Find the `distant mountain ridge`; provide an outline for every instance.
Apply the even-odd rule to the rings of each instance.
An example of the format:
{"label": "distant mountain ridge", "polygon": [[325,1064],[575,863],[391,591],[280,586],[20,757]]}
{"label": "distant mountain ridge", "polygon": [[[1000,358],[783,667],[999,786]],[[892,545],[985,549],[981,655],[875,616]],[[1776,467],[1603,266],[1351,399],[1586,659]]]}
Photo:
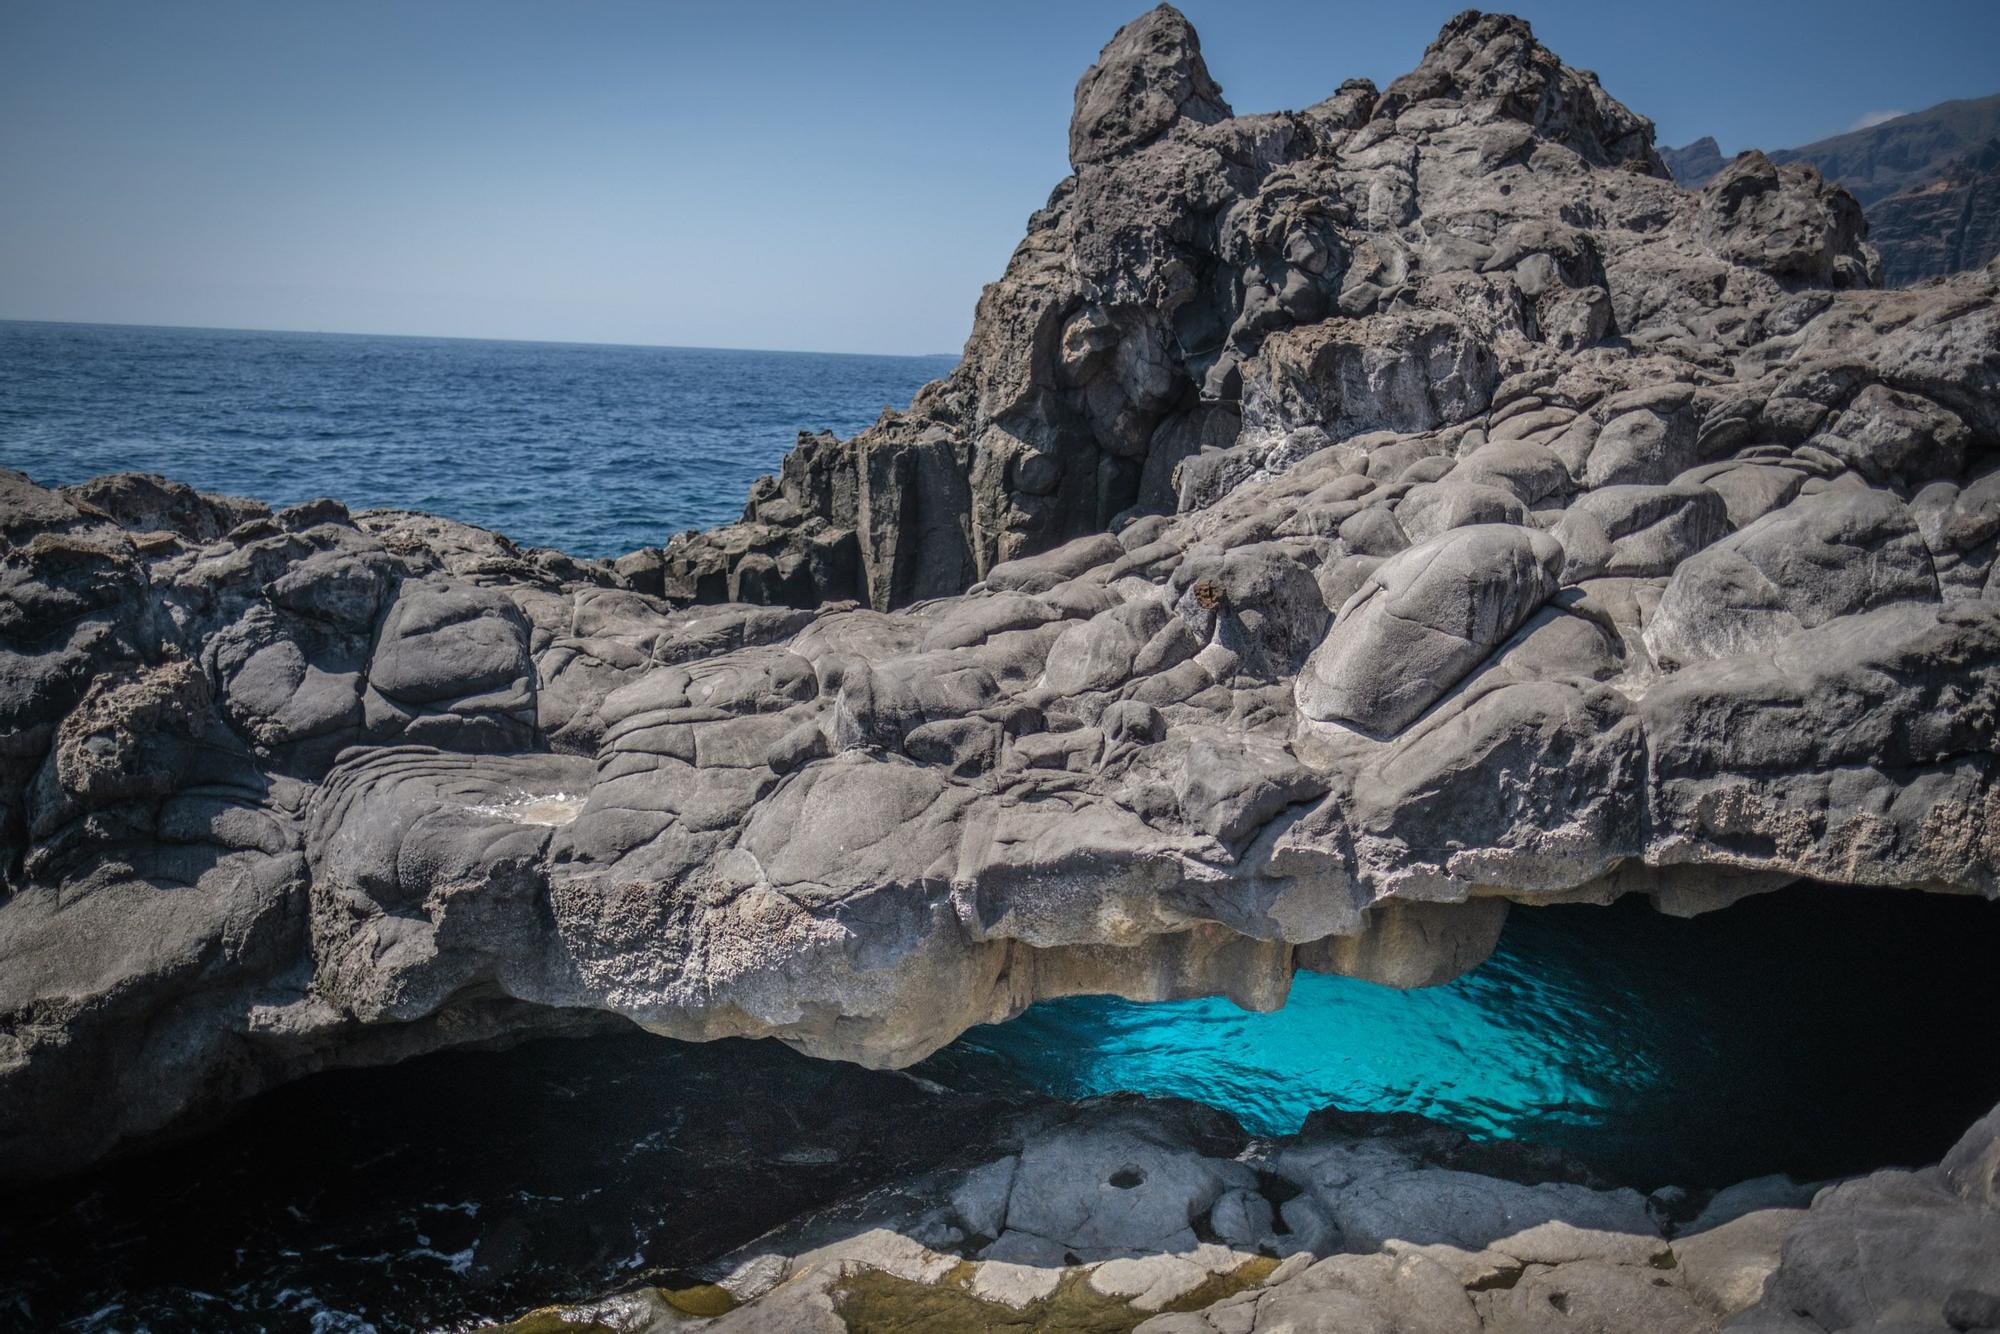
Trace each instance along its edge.
{"label": "distant mountain ridge", "polygon": [[2000,93],[1986,98],[1945,102],[1931,108],[1794,149],[1768,153],[1774,163],[1807,162],[1848,189],[1865,208],[1891,196],[1930,183],[1946,165],[2000,136]]}
{"label": "distant mountain ridge", "polygon": [[1658,152],[1676,181],[1690,189],[1697,189],[1722,171],[1729,160],[1721,152],[1717,140],[1712,136],[1704,136],[1681,148],[1662,147]]}
{"label": "distant mountain ridge", "polygon": [[[1847,189],[1864,207],[1871,226],[1870,240],[1882,255],[1885,283],[1900,285],[1944,273],[1980,267],[2000,253],[2000,93],[1989,97],[1949,101],[1919,112],[1794,148],[1766,152],[1774,164],[1805,162]],[[1677,149],[1662,149],[1660,155],[1678,182],[1697,189],[1724,169],[1728,162],[1711,136]]]}

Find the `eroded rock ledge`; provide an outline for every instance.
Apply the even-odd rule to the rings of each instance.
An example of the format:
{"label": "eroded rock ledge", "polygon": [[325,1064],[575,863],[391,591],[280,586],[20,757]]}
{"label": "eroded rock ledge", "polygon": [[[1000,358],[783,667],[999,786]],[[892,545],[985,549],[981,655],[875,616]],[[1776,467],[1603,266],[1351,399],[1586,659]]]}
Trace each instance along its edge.
{"label": "eroded rock ledge", "polygon": [[1121,31],[1080,86],[1068,179],[981,308],[963,366],[868,434],[801,447],[753,498],[756,523],[605,567],[438,519],[317,502],[280,513],[131,475],[52,492],[0,473],[0,1173],[54,1173],[305,1070],[614,1014],[675,1037],[775,1036],[816,1054],[894,1066],[1042,997],[1105,991],[1148,1000],[1212,992],[1275,1007],[1299,966],[1414,986],[1446,980],[1486,957],[1508,905],[1648,894],[1666,911],[1694,913],[1797,878],[1996,895],[2000,848],[1994,745],[2000,675],[2000,270],[1881,292],[1853,202],[1808,170],[1743,157],[1697,195],[1662,177],[1647,124],[1500,15],[1453,19],[1416,70],[1380,94],[1360,83],[1297,115],[1230,117],[1184,18],[1163,6]]}

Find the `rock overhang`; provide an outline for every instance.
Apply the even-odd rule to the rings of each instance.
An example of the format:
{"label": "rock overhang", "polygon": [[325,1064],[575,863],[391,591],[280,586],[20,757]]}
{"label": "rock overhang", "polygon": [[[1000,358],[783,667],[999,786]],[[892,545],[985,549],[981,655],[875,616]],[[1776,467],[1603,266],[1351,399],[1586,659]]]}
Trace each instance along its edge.
{"label": "rock overhang", "polygon": [[[0,958],[41,960],[9,1023],[17,1059],[0,1097],[23,1160],[79,1161],[192,1105],[183,1081],[132,1093],[128,1122],[73,1135],[59,1116],[104,1051],[216,1073],[223,1099],[325,1061],[382,1024],[445,1043],[468,1002],[608,1010],[674,1036],[772,1035],[822,1055],[900,1065],[1040,997],[1108,990],[1148,1000],[1220,992],[1257,1008],[1281,1003],[1294,968],[1327,968],[1401,985],[1443,982],[1491,950],[1505,906],[1642,894],[1689,912],[1802,877],[1995,895],[2000,836],[1993,753],[2000,653],[2000,273],[1878,292],[1853,211],[1810,172],[1743,161],[1698,195],[1662,179],[1647,125],[1501,15],[1453,19],[1416,72],[1381,93],[1356,84],[1299,116],[1231,117],[1182,18],[1163,6],[1116,37],[1077,93],[1085,151],[982,306],[962,367],[855,441],[806,440],[739,525],[620,569],[530,550],[448,521],[320,503],[277,513],[148,478],[109,478],[60,492],[4,482],[6,729]],[[193,1017],[156,1047],[141,1035],[160,1013]]]}

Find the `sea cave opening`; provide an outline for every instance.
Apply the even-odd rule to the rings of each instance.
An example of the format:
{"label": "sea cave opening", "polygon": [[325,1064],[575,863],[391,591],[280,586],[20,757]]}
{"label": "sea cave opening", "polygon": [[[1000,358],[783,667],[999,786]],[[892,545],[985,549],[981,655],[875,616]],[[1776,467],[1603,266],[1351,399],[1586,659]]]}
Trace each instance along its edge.
{"label": "sea cave opening", "polygon": [[0,1321],[93,1330],[202,1328],[206,1310],[325,1330],[476,1326],[537,1304],[696,1275],[703,1263],[802,1212],[943,1162],[1024,1103],[1123,1092],[1194,1099],[1228,1111],[1252,1134],[1289,1134],[1318,1108],[1418,1113],[1482,1139],[1517,1139],[1557,1148],[1644,1192],[1670,1186],[1695,1193],[1775,1172],[1806,1182],[1934,1160],[2000,1096],[1999,902],[1804,883],[1689,920],[1658,915],[1642,902],[1514,909],[1493,958],[1453,983],[1409,993],[1341,977],[1302,973],[1284,1009],[1257,1015],[1216,999],[1142,1005],[1102,996],[1043,1002],[1009,1023],[977,1029],[907,1072],[884,1072],[807,1058],[769,1041],[685,1044],[630,1031],[424,1056],[396,1066],[323,1073],[255,1099],[206,1134],[15,1194],[0,1212]]}
{"label": "sea cave opening", "polygon": [[1710,1188],[1776,1172],[1811,1181],[1934,1159],[2000,1096],[2000,1068],[1982,1058],[2000,1043],[2000,972],[1990,964],[2000,940],[2000,905],[1974,899],[1801,883],[1693,918],[1667,917],[1631,896],[1611,904],[1513,908],[1492,958],[1443,986],[1401,991],[1350,978],[1301,972],[1283,1009],[1253,1014],[1219,998],[1150,1004],[1097,996],[1042,1002],[1008,1024],[977,1028],[915,1070],[952,1088],[1035,1091],[1072,1098],[1123,1090],[1203,1101],[1232,1112],[1252,1133],[1289,1134],[1319,1107],[1420,1114],[1483,1138],[1517,1138],[1565,1149],[1644,1191],[1668,1184]]}

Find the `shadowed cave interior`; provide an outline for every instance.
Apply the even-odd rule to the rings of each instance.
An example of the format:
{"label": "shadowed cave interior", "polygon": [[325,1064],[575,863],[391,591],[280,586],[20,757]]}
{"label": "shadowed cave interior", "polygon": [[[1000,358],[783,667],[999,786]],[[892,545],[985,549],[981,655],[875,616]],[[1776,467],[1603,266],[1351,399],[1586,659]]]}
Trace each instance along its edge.
{"label": "shadowed cave interior", "polygon": [[651,1283],[695,1282],[699,1265],[806,1210],[964,1154],[1004,1115],[1036,1100],[1129,1092],[1196,1099],[1232,1113],[1251,1134],[1289,1134],[1316,1108],[1419,1113],[1483,1139],[1519,1139],[1567,1151],[1623,1185],[1699,1191],[1774,1172],[1809,1181],[1934,1160],[2000,1093],[2000,1068],[1981,1056],[2000,1046],[2000,904],[1946,896],[1804,884],[1692,920],[1661,916],[1640,903],[1514,909],[1494,958],[1448,985],[1406,993],[1351,979],[1302,973],[1284,1010],[1251,1015],[1220,999],[1148,1005],[1101,997],[1043,1003],[1009,1024],[980,1028],[909,1072],[881,1072],[802,1057],[773,1042],[680,1043],[635,1032],[430,1055],[395,1067],[324,1073],[253,1100],[217,1130],[6,1199],[0,1222],[0,1323],[93,1330],[204,1328],[210,1312],[337,1329],[468,1326],[518,1313],[526,1304]]}

